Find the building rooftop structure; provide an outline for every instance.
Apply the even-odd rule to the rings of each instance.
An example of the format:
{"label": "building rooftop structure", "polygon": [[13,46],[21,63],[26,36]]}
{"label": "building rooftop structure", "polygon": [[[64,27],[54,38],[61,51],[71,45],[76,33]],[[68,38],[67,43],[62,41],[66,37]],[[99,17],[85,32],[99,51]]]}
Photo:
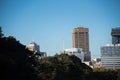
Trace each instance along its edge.
{"label": "building rooftop structure", "polygon": [[118,28],[112,28],[111,34],[112,36],[112,44],[120,44],[120,27],[116,27]]}

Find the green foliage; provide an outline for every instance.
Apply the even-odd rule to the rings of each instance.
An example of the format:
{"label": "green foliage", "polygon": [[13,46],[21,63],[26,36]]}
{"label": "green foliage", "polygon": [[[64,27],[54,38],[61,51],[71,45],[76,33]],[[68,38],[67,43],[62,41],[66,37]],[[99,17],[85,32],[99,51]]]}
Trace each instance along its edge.
{"label": "green foliage", "polygon": [[38,78],[41,80],[120,80],[119,74],[120,76],[120,70],[114,70],[102,68],[97,68],[93,69],[93,72],[91,68],[83,63],[81,63],[80,59],[75,56],[70,56],[66,54],[62,54],[60,55],[56,55],[52,57],[47,57],[41,60],[38,65],[37,64],[36,70],[38,74]]}
{"label": "green foliage", "polygon": [[62,54],[60,55],[56,55],[52,57],[47,57],[41,60],[38,65],[36,69],[38,71],[38,75],[39,79],[44,80],[82,80],[86,77],[85,74],[87,74],[83,71],[86,70],[86,71],[89,75],[91,71],[92,73],[92,69],[84,64],[80,62],[82,61],[81,60],[75,56],[70,56],[66,54]]}
{"label": "green foliage", "polygon": [[120,80],[120,69],[116,71],[118,72],[117,75],[117,80]]}
{"label": "green foliage", "polygon": [[2,33],[2,29],[0,25],[0,38],[1,38],[5,35]]}
{"label": "green foliage", "polygon": [[[119,77],[120,75],[119,74],[120,70],[116,69],[115,70],[111,69],[101,68],[96,68],[92,71],[94,71],[93,76],[94,74],[94,79],[101,80],[120,80]],[[118,77],[118,75],[119,75],[119,76]]]}
{"label": "green foliage", "polygon": [[33,66],[37,65],[36,64],[36,63],[33,57],[28,57],[31,56],[33,53],[27,50],[26,47],[17,41],[13,36],[8,36],[10,37],[4,37],[0,38],[0,69],[1,75],[0,79],[3,80],[36,80],[36,76],[35,73],[36,73]]}

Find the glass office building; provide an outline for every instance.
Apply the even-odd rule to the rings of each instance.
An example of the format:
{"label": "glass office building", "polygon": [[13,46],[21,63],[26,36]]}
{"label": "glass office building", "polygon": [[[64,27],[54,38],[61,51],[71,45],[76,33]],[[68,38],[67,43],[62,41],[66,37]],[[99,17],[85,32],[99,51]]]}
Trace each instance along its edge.
{"label": "glass office building", "polygon": [[120,69],[120,44],[116,44],[118,45],[109,45],[101,47],[101,58],[102,66],[106,68],[115,69]]}

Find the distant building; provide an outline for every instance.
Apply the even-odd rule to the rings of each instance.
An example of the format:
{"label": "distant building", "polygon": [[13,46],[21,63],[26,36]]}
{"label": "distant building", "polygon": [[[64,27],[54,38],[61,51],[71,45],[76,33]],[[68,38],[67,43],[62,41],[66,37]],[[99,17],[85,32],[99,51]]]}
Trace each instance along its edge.
{"label": "distant building", "polygon": [[108,45],[101,47],[101,58],[102,66],[106,68],[115,69],[120,69],[120,27],[116,28],[112,28],[111,34],[112,38],[112,44],[108,44]]}
{"label": "distant building", "polygon": [[96,62],[93,66],[93,68],[99,68],[103,67],[101,62]]}
{"label": "distant building", "polygon": [[101,62],[101,58],[92,58],[93,61],[97,62]]}
{"label": "distant building", "polygon": [[90,61],[91,59],[91,55],[89,49],[89,29],[88,28],[78,27],[79,28],[74,28],[72,31],[72,47],[75,48],[82,48],[85,56],[84,57],[85,62],[86,61]]}
{"label": "distant building", "polygon": [[112,39],[112,44],[120,44],[120,27],[116,27],[118,28],[112,28],[112,33],[111,31]]}
{"label": "distant building", "polygon": [[78,27],[79,28],[74,28],[72,31],[72,47],[75,48],[82,48],[83,50],[83,52],[89,52],[89,39],[88,28]]}
{"label": "distant building", "polygon": [[101,68],[102,67],[101,58],[92,58],[91,60],[91,64],[93,67],[94,68]]}
{"label": "distant building", "polygon": [[38,51],[39,52],[40,51],[39,47],[40,46],[35,43],[36,42],[31,42],[27,47],[30,51]]}
{"label": "distant building", "polygon": [[73,48],[69,49],[64,49],[66,50],[59,52],[63,54],[74,55],[80,59],[81,59],[82,63],[84,60],[84,54],[81,48]]}
{"label": "distant building", "polygon": [[118,69],[119,68],[120,70],[120,44],[116,44],[118,45],[109,45],[101,47],[101,58],[102,66],[106,68],[114,69]]}
{"label": "distant building", "polygon": [[[28,50],[29,50],[33,52],[35,53],[33,54],[38,53],[39,57],[40,55],[39,59],[43,58],[47,56],[46,52],[41,52],[40,49],[39,45],[38,45],[34,42],[32,42],[27,46]],[[37,57],[38,57],[38,56],[37,55]]]}

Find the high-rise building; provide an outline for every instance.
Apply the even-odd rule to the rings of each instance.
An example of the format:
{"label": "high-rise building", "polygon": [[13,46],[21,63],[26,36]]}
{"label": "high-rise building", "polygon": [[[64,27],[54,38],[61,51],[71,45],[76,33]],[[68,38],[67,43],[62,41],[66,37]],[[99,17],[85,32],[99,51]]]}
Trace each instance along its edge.
{"label": "high-rise building", "polygon": [[116,27],[118,28],[112,28],[112,33],[111,31],[112,39],[112,44],[120,44],[120,27]]}
{"label": "high-rise building", "polygon": [[72,47],[75,48],[82,48],[84,52],[89,52],[89,36],[88,32],[89,32],[88,28],[78,27],[79,28],[74,28],[72,31]]}
{"label": "high-rise building", "polygon": [[115,69],[120,69],[120,44],[116,45],[109,45],[101,47],[101,58],[102,66],[106,68]]}
{"label": "high-rise building", "polygon": [[102,46],[101,49],[101,60],[103,67],[113,69],[118,69],[119,68],[120,70],[120,28],[112,28],[112,33],[111,31],[112,39],[112,44],[110,45],[111,44],[104,46]]}
{"label": "high-rise building", "polygon": [[91,57],[90,59],[91,55],[90,57],[89,44],[89,29],[88,28],[78,27],[79,28],[74,28],[72,31],[72,47],[75,48],[82,48],[83,52],[85,53],[85,57],[84,60],[89,61],[90,61]]}

